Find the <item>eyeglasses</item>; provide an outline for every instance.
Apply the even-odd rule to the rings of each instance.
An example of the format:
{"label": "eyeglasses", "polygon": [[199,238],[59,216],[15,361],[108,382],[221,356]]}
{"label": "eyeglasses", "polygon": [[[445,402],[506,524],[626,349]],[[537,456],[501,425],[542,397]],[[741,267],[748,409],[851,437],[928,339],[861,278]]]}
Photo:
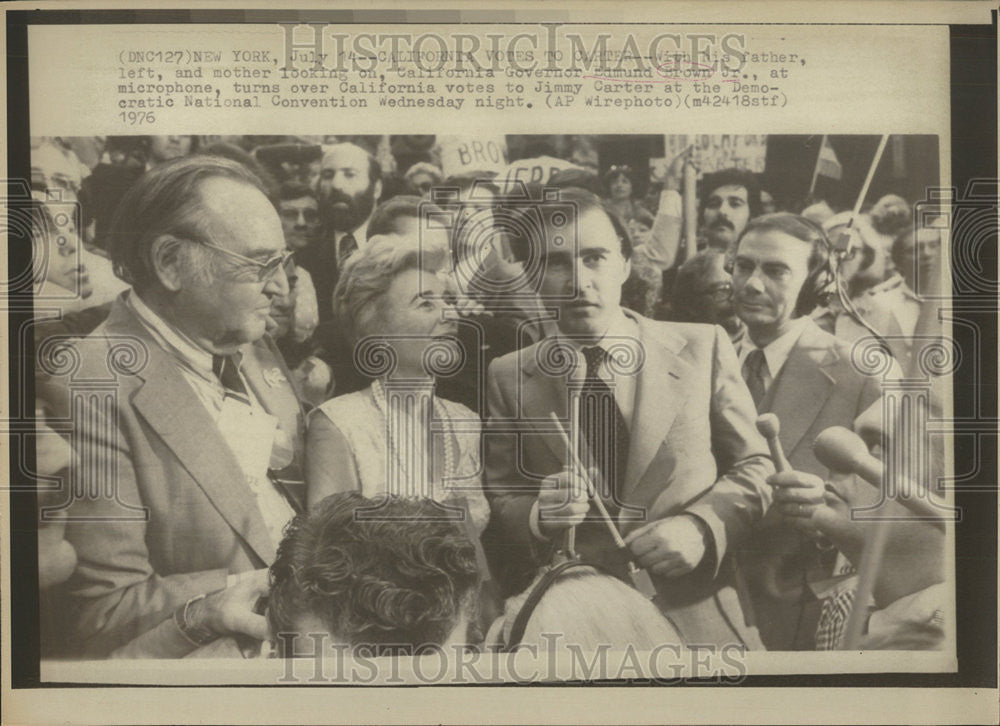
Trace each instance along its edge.
{"label": "eyeglasses", "polygon": [[286,249],[263,262],[250,258],[209,242],[201,240],[187,240],[222,253],[256,269],[258,282],[265,282],[272,278],[277,271],[285,266],[292,257],[294,251]]}
{"label": "eyeglasses", "polygon": [[317,209],[307,208],[300,209],[294,208],[283,208],[279,213],[282,219],[289,222],[298,222],[300,218],[307,224],[315,224],[319,219],[319,215]]}

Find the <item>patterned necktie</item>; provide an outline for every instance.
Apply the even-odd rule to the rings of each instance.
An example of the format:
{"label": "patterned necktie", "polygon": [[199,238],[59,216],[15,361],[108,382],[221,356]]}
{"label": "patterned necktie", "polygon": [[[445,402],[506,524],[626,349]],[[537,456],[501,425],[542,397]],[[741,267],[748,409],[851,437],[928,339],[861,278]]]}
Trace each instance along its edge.
{"label": "patterned necktie", "polygon": [[346,259],[358,250],[357,240],[352,233],[349,232],[341,238],[339,245],[338,260],[338,266],[342,266]]}
{"label": "patterned necktie", "polygon": [[213,371],[220,381],[225,391],[225,397],[234,399],[250,407],[249,395],[239,374],[239,365],[233,355],[213,355]]}
{"label": "patterned necktie", "polygon": [[766,375],[768,371],[766,358],[762,349],[754,348],[748,355],[742,366],[742,373],[758,410],[766,393]]}
{"label": "patterned necktie", "polygon": [[600,481],[595,483],[598,487],[600,496],[610,505],[609,510],[618,508],[614,494],[620,492],[624,479],[628,456],[630,435],[624,418],[616,402],[612,388],[597,374],[608,353],[598,346],[583,349],[586,365],[586,374],[580,394],[580,431],[586,448],[581,457],[587,466],[597,468],[600,474]]}

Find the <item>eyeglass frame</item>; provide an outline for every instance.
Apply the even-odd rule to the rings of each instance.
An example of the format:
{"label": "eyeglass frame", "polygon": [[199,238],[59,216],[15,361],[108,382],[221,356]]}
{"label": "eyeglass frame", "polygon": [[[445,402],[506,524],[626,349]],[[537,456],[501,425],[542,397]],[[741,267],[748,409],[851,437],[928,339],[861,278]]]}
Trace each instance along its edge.
{"label": "eyeglass frame", "polygon": [[[310,225],[319,223],[319,213],[318,209],[308,208],[293,208],[290,207],[278,210],[279,217],[286,221],[292,222],[293,221],[297,223],[300,218],[307,224]],[[307,213],[313,213],[308,216]]]}
{"label": "eyeglass frame", "polygon": [[266,282],[273,278],[274,274],[286,264],[294,256],[294,250],[287,248],[263,262],[245,256],[210,242],[204,240],[186,239],[186,241],[201,245],[222,253],[238,260],[257,269],[258,282]]}

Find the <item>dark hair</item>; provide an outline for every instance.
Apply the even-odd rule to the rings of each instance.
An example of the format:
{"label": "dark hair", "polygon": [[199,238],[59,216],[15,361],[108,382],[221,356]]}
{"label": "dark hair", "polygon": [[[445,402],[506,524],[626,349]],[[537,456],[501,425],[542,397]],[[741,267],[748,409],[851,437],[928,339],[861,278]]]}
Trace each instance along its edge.
{"label": "dark hair", "polygon": [[737,241],[735,248],[737,252],[742,241],[748,234],[775,231],[783,233],[810,245],[811,251],[808,260],[808,274],[799,294],[793,316],[799,317],[807,314],[822,303],[821,297],[824,289],[833,281],[834,275],[831,263],[831,245],[826,235],[821,227],[807,218],[789,212],[776,212],[751,219]]}
{"label": "dark hair", "polygon": [[[310,512],[297,515],[287,526],[270,573],[269,621],[274,634],[297,633],[300,621],[307,615],[317,619],[341,642],[378,650],[380,645],[414,648],[427,644],[443,645],[463,615],[471,611],[479,578],[475,547],[458,523],[441,521],[441,508],[429,499],[409,499],[388,495],[383,499],[367,499],[357,491],[334,494],[320,501]],[[288,638],[279,638],[279,645],[289,646]],[[367,516],[359,509],[371,509]]]}
{"label": "dark hair", "polygon": [[156,276],[150,253],[153,242],[163,234],[197,239],[203,234],[204,216],[202,212],[201,183],[210,178],[224,178],[253,187],[266,196],[267,190],[258,176],[238,162],[219,156],[193,155],[166,162],[144,173],[123,197],[116,210],[107,235],[109,251],[115,274],[138,290],[146,289],[155,282]]}
{"label": "dark hair", "polygon": [[[200,139],[198,135],[190,135],[178,134],[178,136],[186,136],[190,141],[190,149],[188,155],[192,155],[199,152]],[[139,137],[142,141],[142,145],[146,154],[150,152],[153,140],[156,136],[160,136],[164,137],[173,135],[165,135],[150,135]]]}
{"label": "dark hair", "polygon": [[288,201],[300,199],[306,197],[317,199],[314,191],[307,185],[297,180],[290,180],[284,182],[279,186],[275,195],[277,201]]}
{"label": "dark hair", "polygon": [[672,314],[671,319],[678,322],[693,322],[698,320],[697,310],[702,304],[697,295],[702,292],[701,283],[719,258],[725,259],[725,252],[709,247],[690,258],[679,267],[675,279],[670,302]]}
{"label": "dark hair", "polygon": [[908,202],[900,196],[892,194],[887,194],[880,198],[869,211],[872,224],[875,230],[881,234],[886,235],[894,239],[912,227],[912,209]]}
{"label": "dark hair", "polygon": [[200,153],[207,155],[223,157],[241,164],[260,179],[264,188],[268,190],[268,197],[272,199],[277,183],[274,178],[254,156],[236,145],[225,142],[216,142],[202,149]]}
{"label": "dark hair", "polygon": [[381,180],[382,176],[382,169],[381,165],[368,147],[364,144],[358,143],[352,140],[344,140],[321,147],[322,151],[320,158],[321,163],[329,149],[336,146],[345,145],[352,145],[362,150],[366,155],[368,162],[368,167],[369,185],[373,185],[377,181]]}
{"label": "dark hair", "polygon": [[619,176],[625,176],[633,187],[633,191],[636,185],[635,173],[629,165],[612,165],[604,174],[601,180],[602,190],[605,195],[610,195],[610,187],[612,182]]}
{"label": "dark hair", "polygon": [[[539,239],[539,235],[547,234],[554,214],[546,214],[546,201],[536,205],[525,206],[520,209],[512,207],[511,212],[524,216],[524,223],[510,225],[509,245],[514,257],[517,261],[527,261],[531,252],[544,249],[544,238]],[[574,206],[577,223],[588,211],[598,210],[607,215],[619,240],[621,253],[627,261],[632,255],[632,246],[626,225],[614,208],[595,194],[579,187],[568,187],[560,190],[557,200],[552,200],[553,204],[568,204]],[[536,210],[541,211],[541,217],[544,221],[540,225],[532,220]]]}
{"label": "dark hair", "polygon": [[723,186],[741,186],[746,189],[749,214],[751,219],[761,214],[762,208],[759,183],[755,174],[749,171],[735,168],[728,168],[713,173],[705,174],[700,183],[698,197],[698,218],[701,222],[709,198],[714,191]]}

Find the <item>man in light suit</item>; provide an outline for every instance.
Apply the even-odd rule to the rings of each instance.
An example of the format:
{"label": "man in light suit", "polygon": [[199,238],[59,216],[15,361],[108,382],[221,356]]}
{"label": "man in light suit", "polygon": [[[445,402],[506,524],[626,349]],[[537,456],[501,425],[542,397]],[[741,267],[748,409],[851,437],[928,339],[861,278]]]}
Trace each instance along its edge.
{"label": "man in light suit", "polygon": [[[827,470],[812,453],[812,444],[819,433],[832,426],[852,427],[857,416],[868,409],[880,396],[879,378],[861,373],[851,361],[851,345],[820,329],[809,315],[832,280],[830,245],[821,229],[807,219],[786,212],[759,217],[751,221],[738,241],[733,268],[733,291],[736,310],[748,330],[738,350],[743,374],[760,413],[772,412],[780,419],[780,444],[793,469],[826,478]],[[761,635],[769,649],[813,649],[819,602],[803,587],[804,571],[823,569],[819,548],[784,518],[809,516],[809,507],[804,503],[769,513],[747,549],[747,569],[753,573],[754,612]]]}
{"label": "man in light suit", "polygon": [[[592,468],[590,477],[627,540],[630,555],[654,577],[662,607],[688,643],[760,645],[754,629],[746,627],[741,605],[732,586],[731,553],[766,509],[769,492],[764,482],[773,469],[763,441],[755,430],[753,404],[740,377],[733,347],[720,327],[654,322],[620,307],[621,285],[628,278],[630,247],[626,230],[615,214],[590,193],[569,188],[559,200],[576,208],[575,225],[541,205],[546,237],[536,252],[544,267],[539,288],[545,303],[557,308],[559,335],[495,360],[488,371],[489,416],[485,437],[486,492],[491,504],[491,522],[483,538],[493,573],[508,594],[525,589],[538,567],[548,562],[568,528],[576,527],[576,548],[584,557],[623,577],[625,565],[605,525],[596,519],[567,447],[549,418],[554,411],[566,430],[578,431],[579,450]],[[613,407],[589,406],[587,397],[599,389],[610,393]],[[575,420],[574,391],[579,391],[581,412]]]}
{"label": "man in light suit", "polygon": [[[195,156],[167,163],[147,172],[123,200],[111,229],[111,255],[117,274],[133,286],[115,301],[108,320],[75,346],[78,369],[54,371],[44,384],[49,402],[73,422],[74,442],[83,463],[71,471],[66,538],[75,548],[80,562],[68,584],[67,620],[71,621],[70,638],[85,655],[102,656],[172,617],[180,640],[200,644],[224,634],[245,633],[259,638],[267,634],[264,618],[253,610],[257,595],[266,593],[266,578],[257,572],[273,561],[283,527],[300,504],[293,483],[302,448],[303,418],[284,363],[264,331],[273,298],[289,293],[284,265],[288,258],[280,222],[257,177],[237,163],[221,158]],[[211,617],[197,618],[211,627],[188,627],[195,611],[211,606]],[[175,651],[166,646],[148,655],[172,656]],[[236,588],[227,596],[200,597],[228,588]],[[111,385],[112,397],[102,396],[101,380]]]}

